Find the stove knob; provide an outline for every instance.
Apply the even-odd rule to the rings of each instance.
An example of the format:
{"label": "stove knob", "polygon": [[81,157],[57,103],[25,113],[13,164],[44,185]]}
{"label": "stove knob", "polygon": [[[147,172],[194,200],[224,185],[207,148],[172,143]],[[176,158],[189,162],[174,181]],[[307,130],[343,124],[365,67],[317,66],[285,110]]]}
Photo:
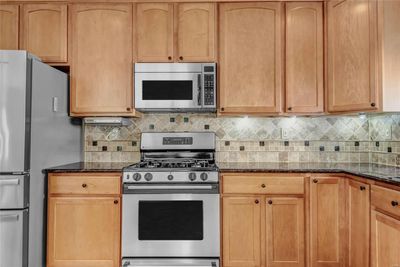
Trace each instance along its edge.
{"label": "stove knob", "polygon": [[171,181],[172,179],[173,181],[174,176],[173,178],[173,174],[172,176],[171,174],[167,176],[167,179]]}
{"label": "stove knob", "polygon": [[202,181],[206,181],[208,178],[208,174],[207,173],[203,173],[200,175],[200,178]]}
{"label": "stove knob", "polygon": [[141,174],[139,173],[135,173],[133,174],[133,178],[135,181],[139,181],[141,178]]}
{"label": "stove knob", "polygon": [[192,181],[196,180],[196,173],[189,173],[189,180]]}
{"label": "stove knob", "polygon": [[153,176],[151,173],[146,173],[144,177],[146,181],[148,181],[152,180]]}

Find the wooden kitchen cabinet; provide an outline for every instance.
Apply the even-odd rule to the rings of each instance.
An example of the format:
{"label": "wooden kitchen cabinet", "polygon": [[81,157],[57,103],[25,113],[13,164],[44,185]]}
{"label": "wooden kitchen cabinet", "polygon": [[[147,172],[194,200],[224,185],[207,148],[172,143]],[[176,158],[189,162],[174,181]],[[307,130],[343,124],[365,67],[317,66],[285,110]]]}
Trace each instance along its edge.
{"label": "wooden kitchen cabinet", "polygon": [[348,245],[349,249],[348,254],[348,267],[369,266],[370,245],[370,185],[352,180],[348,180],[347,201],[348,199],[348,224],[349,232]]}
{"label": "wooden kitchen cabinet", "polygon": [[132,4],[117,4],[73,4],[70,11],[71,39],[71,85],[70,100],[72,116],[99,116],[103,115],[114,116],[135,116],[133,105],[133,14]]}
{"label": "wooden kitchen cabinet", "polygon": [[178,10],[176,25],[177,25],[177,34],[178,38],[177,43],[177,60],[181,62],[215,62],[216,44],[216,3],[180,3],[176,5]]}
{"label": "wooden kitchen cabinet", "polygon": [[92,173],[88,174],[76,173],[70,173],[64,174],[59,173],[55,174],[49,174],[48,199],[47,242],[47,267],[69,267],[73,266],[86,267],[119,267],[120,263],[121,203],[120,186],[107,188],[105,186],[120,183],[120,173]]}
{"label": "wooden kitchen cabinet", "polygon": [[216,18],[215,13],[216,7],[216,3],[141,3],[137,5],[137,53],[139,62],[211,62],[215,61]]}
{"label": "wooden kitchen cabinet", "polygon": [[11,50],[17,50],[19,47],[19,6],[12,4],[0,4],[0,49]]}
{"label": "wooden kitchen cabinet", "polygon": [[377,5],[377,0],[359,1],[346,0],[342,1],[328,1],[328,62],[327,66],[328,74],[328,112],[371,111],[379,109],[380,101],[379,96],[378,75],[378,62]]}
{"label": "wooden kitchen cabinet", "polygon": [[305,226],[304,203],[304,198],[272,197],[273,198],[266,197],[266,204],[266,267],[305,267]]}
{"label": "wooden kitchen cabinet", "polygon": [[371,267],[383,267],[400,266],[400,219],[396,219],[392,217],[386,215],[376,210],[372,210],[371,215],[371,243],[372,247],[371,254]]}
{"label": "wooden kitchen cabinet", "polygon": [[223,212],[222,216],[223,224],[222,228],[223,242],[223,267],[237,267],[252,266],[256,267],[261,266],[261,244],[262,240],[261,233],[261,206],[263,206],[261,197],[253,196],[245,196],[235,197],[225,197],[222,199],[223,207]]}
{"label": "wooden kitchen cabinet", "polygon": [[282,44],[283,4],[274,2],[247,2],[245,3],[221,3],[219,9],[219,113],[224,114],[272,114],[281,112],[282,104]]}
{"label": "wooden kitchen cabinet", "polygon": [[138,3],[137,8],[136,22],[137,28],[137,58],[138,62],[172,62],[173,60],[174,29],[173,24],[173,3]]}
{"label": "wooden kitchen cabinet", "polygon": [[285,41],[286,51],[285,77],[286,107],[286,112],[291,113],[316,113],[324,111],[324,74],[323,76],[324,64],[323,56],[324,49],[323,40],[324,42],[323,27],[323,3],[319,2],[290,2],[286,4],[286,43]]}
{"label": "wooden kitchen cabinet", "polygon": [[346,199],[344,183],[344,179],[341,177],[329,176],[331,177],[312,177],[310,195],[310,209],[311,251],[311,267],[342,267],[345,263],[345,258],[346,226],[345,211]]}
{"label": "wooden kitchen cabinet", "polygon": [[46,4],[26,4],[22,5],[21,28],[21,49],[26,50],[40,58],[43,62],[58,63],[67,63],[67,4]]}

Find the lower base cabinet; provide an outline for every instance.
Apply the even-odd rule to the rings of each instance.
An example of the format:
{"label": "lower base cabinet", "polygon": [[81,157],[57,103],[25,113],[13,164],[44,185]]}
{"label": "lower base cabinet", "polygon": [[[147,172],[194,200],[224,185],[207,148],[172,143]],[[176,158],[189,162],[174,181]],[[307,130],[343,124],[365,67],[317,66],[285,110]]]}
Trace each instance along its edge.
{"label": "lower base cabinet", "polygon": [[47,267],[120,267],[120,238],[121,232],[120,228],[121,220],[121,199],[118,188],[112,193],[115,183],[120,183],[120,177],[108,174],[91,175],[73,174],[49,176],[48,216],[47,237]]}

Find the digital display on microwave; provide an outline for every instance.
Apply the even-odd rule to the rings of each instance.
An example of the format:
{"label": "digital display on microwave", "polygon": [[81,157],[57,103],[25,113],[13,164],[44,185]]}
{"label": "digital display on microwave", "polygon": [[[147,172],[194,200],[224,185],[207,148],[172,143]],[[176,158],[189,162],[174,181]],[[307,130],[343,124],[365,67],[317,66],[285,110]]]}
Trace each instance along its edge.
{"label": "digital display on microwave", "polygon": [[142,83],[142,94],[143,100],[193,100],[193,81],[189,80],[152,80],[148,81],[144,80]]}

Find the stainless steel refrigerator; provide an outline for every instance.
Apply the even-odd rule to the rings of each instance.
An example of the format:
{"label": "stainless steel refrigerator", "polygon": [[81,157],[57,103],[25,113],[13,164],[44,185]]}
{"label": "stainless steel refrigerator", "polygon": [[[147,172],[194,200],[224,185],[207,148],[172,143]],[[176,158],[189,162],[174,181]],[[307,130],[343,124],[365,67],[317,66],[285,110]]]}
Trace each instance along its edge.
{"label": "stainless steel refrigerator", "polygon": [[42,170],[48,167],[75,162],[81,160],[81,126],[73,121],[68,116],[68,75],[42,62],[37,58],[25,51],[0,50],[0,267],[40,267],[45,266],[45,231],[46,219],[45,175]]}

